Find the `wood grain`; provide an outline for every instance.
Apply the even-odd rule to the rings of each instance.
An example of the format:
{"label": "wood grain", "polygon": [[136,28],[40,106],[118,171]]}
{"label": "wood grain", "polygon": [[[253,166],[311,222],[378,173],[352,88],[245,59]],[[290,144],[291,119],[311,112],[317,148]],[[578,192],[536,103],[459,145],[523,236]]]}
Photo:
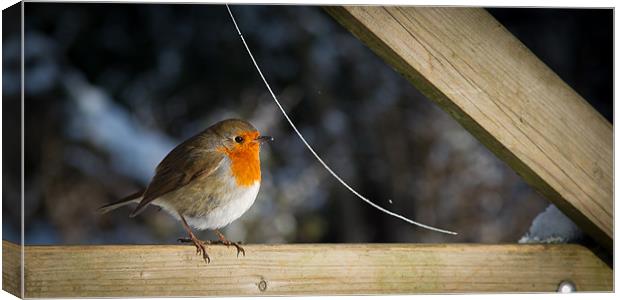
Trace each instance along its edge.
{"label": "wood grain", "polygon": [[20,246],[10,242],[3,241],[2,248],[2,289],[18,297],[21,297],[21,284],[20,286],[21,278],[21,255]]}
{"label": "wood grain", "polygon": [[[195,253],[193,246],[161,245],[122,246],[118,245],[94,246],[26,246],[25,289],[26,297],[100,297],[167,296],[258,295],[394,294],[476,292],[554,292],[561,280],[569,280],[575,283],[579,291],[610,291],[612,287],[612,270],[587,249],[576,245],[479,245],[457,244],[447,245],[413,244],[296,244],[292,245],[246,245],[247,256],[237,258],[234,250],[222,246],[208,247],[213,261],[207,266]],[[7,268],[3,268],[3,280],[14,280],[17,275]],[[4,251],[18,251],[18,247],[3,241]]]}
{"label": "wood grain", "polygon": [[612,126],[583,99],[489,14],[484,9],[464,8],[381,7],[375,6],[353,7],[333,7],[325,8],[333,17],[406,78],[430,99],[438,104],[493,152],[605,247],[611,250],[613,235],[613,184],[612,153],[613,139]]}

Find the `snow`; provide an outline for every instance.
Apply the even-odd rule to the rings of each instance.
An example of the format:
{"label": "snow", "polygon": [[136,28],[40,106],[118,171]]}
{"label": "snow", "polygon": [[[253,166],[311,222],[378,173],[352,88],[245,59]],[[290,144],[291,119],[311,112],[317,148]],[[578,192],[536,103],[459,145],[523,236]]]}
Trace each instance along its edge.
{"label": "snow", "polygon": [[583,236],[583,232],[566,216],[554,205],[550,205],[541,213],[535,218],[529,230],[519,241],[519,243],[566,243],[579,241]]}

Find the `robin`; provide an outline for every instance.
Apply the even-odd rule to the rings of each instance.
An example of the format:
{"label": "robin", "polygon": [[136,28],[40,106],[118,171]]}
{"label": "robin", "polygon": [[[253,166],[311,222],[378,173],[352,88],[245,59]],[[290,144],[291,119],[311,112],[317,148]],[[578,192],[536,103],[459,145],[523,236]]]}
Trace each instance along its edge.
{"label": "robin", "polygon": [[[229,119],[217,123],[185,141],[172,150],[158,165],[153,178],[146,188],[115,202],[101,207],[100,212],[105,213],[131,203],[138,203],[137,207],[131,212],[130,217],[135,217],[151,204],[161,208],[182,222],[184,228],[189,236],[178,241],[195,245],[197,254],[201,254],[207,264],[211,261],[204,244],[220,244],[237,247],[237,256],[241,253],[245,254],[245,250],[237,243],[229,241],[219,230],[237,219],[247,211],[254,202],[259,190],[261,178],[259,151],[262,143],[274,139],[268,136],[261,136],[258,130],[248,122],[237,119]],[[192,227],[199,230],[213,230],[218,237],[218,241],[201,241],[192,232]]]}

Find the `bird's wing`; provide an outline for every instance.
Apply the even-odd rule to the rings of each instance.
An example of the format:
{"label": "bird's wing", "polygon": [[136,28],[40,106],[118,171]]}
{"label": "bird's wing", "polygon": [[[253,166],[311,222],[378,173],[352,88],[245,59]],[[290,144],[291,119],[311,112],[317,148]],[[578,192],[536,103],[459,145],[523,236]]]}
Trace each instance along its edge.
{"label": "bird's wing", "polygon": [[130,217],[134,217],[143,211],[149,203],[161,196],[178,189],[190,183],[195,179],[208,176],[217,170],[221,165],[224,158],[224,154],[218,151],[210,151],[196,146],[196,139],[203,138],[200,136],[196,136],[178,146],[170,152],[158,166],[155,174],[145,192],[141,201],[130,215]]}

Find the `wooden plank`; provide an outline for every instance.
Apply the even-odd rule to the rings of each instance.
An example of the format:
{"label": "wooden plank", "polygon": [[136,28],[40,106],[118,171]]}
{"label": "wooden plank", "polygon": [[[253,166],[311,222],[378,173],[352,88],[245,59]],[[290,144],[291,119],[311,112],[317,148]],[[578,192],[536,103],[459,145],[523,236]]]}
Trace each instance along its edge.
{"label": "wooden plank", "polygon": [[[194,252],[194,247],[184,245],[26,246],[25,289],[26,297],[105,297],[247,295],[296,295],[479,292],[554,292],[561,281],[570,279],[580,291],[612,291],[612,270],[588,250],[578,245],[480,245],[462,244],[442,245],[420,244],[295,244],[291,245],[246,245],[246,257],[235,257],[235,250],[220,246],[208,247],[213,261],[207,266]],[[11,280],[18,275],[3,267],[3,278]],[[3,241],[4,251],[15,252],[20,248]]]}
{"label": "wooden plank", "polygon": [[381,7],[375,6],[353,7],[334,7],[325,8],[333,17],[406,78],[429,98],[445,110],[493,152],[605,247],[611,250],[613,235],[613,186],[612,151],[613,139],[612,126],[583,99],[489,14],[483,9],[475,8]]}
{"label": "wooden plank", "polygon": [[2,289],[16,296],[17,297],[21,297],[21,267],[21,254],[19,245],[9,242],[3,241],[2,248]]}

